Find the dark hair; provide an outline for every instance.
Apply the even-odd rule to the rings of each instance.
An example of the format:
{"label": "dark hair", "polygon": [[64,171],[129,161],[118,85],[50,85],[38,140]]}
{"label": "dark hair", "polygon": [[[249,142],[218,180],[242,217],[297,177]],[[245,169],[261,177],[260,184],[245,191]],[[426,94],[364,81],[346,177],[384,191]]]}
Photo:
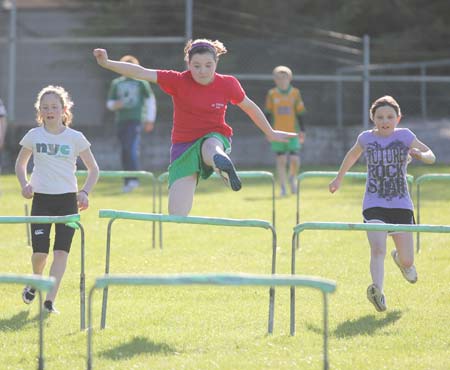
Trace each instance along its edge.
{"label": "dark hair", "polygon": [[226,53],[227,51],[226,47],[221,42],[217,40],[213,41],[206,39],[198,39],[194,40],[189,40],[186,44],[184,50],[185,56],[184,58],[186,62],[190,62],[194,54],[200,54],[209,53],[213,55],[215,61],[217,61],[219,56]]}
{"label": "dark hair", "polygon": [[370,119],[373,121],[376,110],[381,107],[385,106],[389,106],[393,108],[398,116],[400,117],[401,115],[401,110],[399,105],[395,99],[391,96],[386,95],[386,96],[381,97],[374,101],[371,106],[369,111],[370,113]]}

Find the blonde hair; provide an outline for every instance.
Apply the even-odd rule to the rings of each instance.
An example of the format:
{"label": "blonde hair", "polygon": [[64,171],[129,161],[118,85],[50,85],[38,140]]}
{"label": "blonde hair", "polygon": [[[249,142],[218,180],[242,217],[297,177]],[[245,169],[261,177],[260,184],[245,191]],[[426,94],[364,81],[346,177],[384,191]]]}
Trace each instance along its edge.
{"label": "blonde hair", "polygon": [[398,103],[392,96],[386,95],[384,96],[379,98],[373,102],[371,106],[369,111],[370,113],[370,119],[373,121],[375,113],[377,109],[384,106],[388,106],[392,107],[395,111],[398,117],[401,117],[401,111],[400,107]]}
{"label": "blonde hair", "polygon": [[227,53],[227,50],[223,43],[218,40],[213,41],[208,39],[198,39],[194,40],[190,39],[186,44],[184,50],[185,55],[184,60],[188,63],[191,59],[193,55],[198,53],[201,54],[209,52],[214,56],[214,60],[217,61],[219,56]]}
{"label": "blonde hair", "polygon": [[40,127],[44,122],[43,118],[40,112],[40,107],[42,99],[45,95],[53,94],[57,96],[60,100],[61,104],[63,108],[63,113],[62,122],[65,126],[69,126],[72,122],[73,116],[71,109],[74,104],[69,94],[63,87],[59,86],[48,85],[39,92],[36,100],[34,106],[36,110],[36,121]]}
{"label": "blonde hair", "polygon": [[274,74],[272,75],[280,74],[282,73],[287,74],[290,79],[292,79],[293,74],[291,69],[289,67],[280,65],[280,66],[275,67],[272,73]]}
{"label": "blonde hair", "polygon": [[139,61],[135,56],[131,55],[125,55],[119,60],[122,62],[126,62],[138,65],[140,65]]}

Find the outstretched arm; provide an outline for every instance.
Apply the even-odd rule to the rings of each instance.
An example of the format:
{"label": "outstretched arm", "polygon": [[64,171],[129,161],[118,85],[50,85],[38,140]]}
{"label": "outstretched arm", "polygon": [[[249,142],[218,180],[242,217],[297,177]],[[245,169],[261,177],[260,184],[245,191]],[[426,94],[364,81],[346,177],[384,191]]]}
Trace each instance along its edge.
{"label": "outstretched arm", "polygon": [[108,55],[106,50],[98,48],[93,50],[93,54],[97,61],[97,62],[101,67],[131,78],[145,80],[155,83],[157,82],[157,74],[156,70],[150,69],[145,68],[139,65],[134,64],[125,62],[116,61],[108,59]]}
{"label": "outstretched arm", "polygon": [[286,142],[292,137],[296,137],[298,135],[295,133],[290,133],[282,131],[274,130],[269,123],[261,109],[250,99],[246,96],[242,102],[238,105],[251,119],[258,128],[263,131],[269,141],[273,141]]}
{"label": "outstretched arm", "polygon": [[354,165],[361,155],[363,150],[361,146],[356,142],[353,147],[349,150],[343,160],[337,175],[332,181],[329,185],[329,190],[332,194],[339,189],[342,181],[347,171]]}
{"label": "outstretched arm", "polygon": [[411,145],[411,147],[409,153],[412,157],[423,162],[427,164],[432,164],[435,162],[436,158],[434,154],[430,148],[419,140],[415,139]]}

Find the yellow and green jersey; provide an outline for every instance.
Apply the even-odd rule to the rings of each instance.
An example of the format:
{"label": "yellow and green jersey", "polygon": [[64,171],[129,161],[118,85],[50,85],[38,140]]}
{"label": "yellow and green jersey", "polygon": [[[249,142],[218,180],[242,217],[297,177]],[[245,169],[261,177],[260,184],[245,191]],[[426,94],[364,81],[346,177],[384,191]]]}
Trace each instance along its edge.
{"label": "yellow and green jersey", "polygon": [[269,90],[267,94],[265,108],[266,112],[271,114],[272,120],[272,125],[275,130],[280,130],[288,132],[299,132],[299,126],[297,116],[306,110],[299,89],[289,86],[288,90],[280,90],[279,88],[275,87]]}

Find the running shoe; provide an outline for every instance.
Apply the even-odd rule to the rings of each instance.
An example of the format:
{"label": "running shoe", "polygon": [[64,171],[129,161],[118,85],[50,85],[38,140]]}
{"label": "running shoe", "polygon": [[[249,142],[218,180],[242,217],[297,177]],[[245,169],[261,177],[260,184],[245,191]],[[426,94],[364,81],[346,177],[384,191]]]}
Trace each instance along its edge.
{"label": "running shoe", "polygon": [[233,164],[229,158],[221,154],[215,154],[213,158],[215,168],[219,174],[226,184],[230,186],[233,191],[238,191],[241,189],[242,185],[241,181],[239,177]]}
{"label": "running shoe", "polygon": [[52,301],[48,300],[47,299],[44,303],[44,309],[49,313],[58,314],[60,313],[54,306]]}
{"label": "running shoe", "polygon": [[387,308],[385,296],[375,284],[371,284],[367,289],[367,296],[368,300],[372,303],[377,311],[380,312],[386,311]]}
{"label": "running shoe", "polygon": [[411,267],[407,268],[401,265],[401,264],[398,258],[398,254],[396,250],[394,249],[391,253],[391,255],[396,265],[397,265],[401,272],[404,278],[409,282],[413,284],[417,282],[418,278],[417,272],[415,267],[413,264]]}
{"label": "running shoe", "polygon": [[31,304],[32,302],[35,298],[35,289],[31,287],[27,286],[23,289],[22,296],[23,302],[26,304]]}

